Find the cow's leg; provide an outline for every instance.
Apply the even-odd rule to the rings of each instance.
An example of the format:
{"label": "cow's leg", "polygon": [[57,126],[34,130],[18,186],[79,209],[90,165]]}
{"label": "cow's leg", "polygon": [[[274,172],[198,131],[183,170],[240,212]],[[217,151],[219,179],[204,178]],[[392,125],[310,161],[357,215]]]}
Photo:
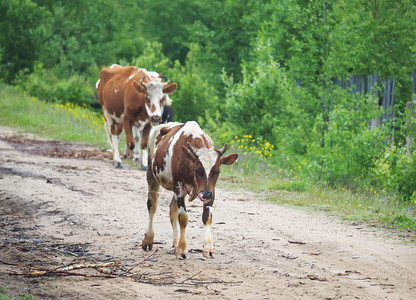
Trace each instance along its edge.
{"label": "cow's leg", "polygon": [[[133,126],[133,136],[136,145],[133,151],[132,159],[135,161],[139,161],[141,160],[141,156],[140,152],[139,145],[141,145],[141,133],[139,128],[135,126]],[[147,163],[147,157],[146,160],[143,161],[143,164]]]}
{"label": "cow's leg", "polygon": [[103,113],[105,120],[105,127],[109,141],[112,147],[113,155],[113,165],[118,168],[122,168],[123,166],[118,149],[119,137],[123,128],[121,124],[117,123],[107,111],[103,106]]}
{"label": "cow's leg", "polygon": [[212,209],[213,201],[208,202],[208,203],[203,205],[203,211],[202,220],[205,226],[204,241],[204,243],[203,256],[208,257],[213,257],[214,249],[213,245],[213,241],[211,233],[212,215]]}
{"label": "cow's leg", "polygon": [[185,234],[188,221],[188,214],[186,210],[185,201],[185,195],[186,195],[182,190],[178,193],[175,192],[175,196],[178,210],[178,218],[180,229],[180,234],[178,244],[178,248],[177,246],[176,253],[177,257],[182,258],[186,258],[187,253],[186,240]]}
{"label": "cow's leg", "polygon": [[128,146],[126,142],[124,154],[123,157],[123,159],[132,159],[133,155],[132,157],[132,150],[131,152],[129,148],[128,147]]}
{"label": "cow's leg", "polygon": [[175,252],[175,254],[178,248],[179,236],[179,232],[178,228],[179,226],[178,213],[178,209],[177,202],[175,197],[173,197],[171,202],[170,205],[170,221],[172,226],[173,232],[173,245]]}
{"label": "cow's leg", "polygon": [[126,142],[125,149],[125,153],[123,157],[125,159],[131,159],[134,161],[139,161],[140,159],[140,153],[138,144],[139,145],[140,144],[141,136],[140,129],[137,127],[133,125],[132,128],[132,136],[135,143],[135,147],[134,147],[133,151],[130,150],[128,145]]}
{"label": "cow's leg", "polygon": [[109,124],[109,122],[106,122],[106,127],[110,142],[112,147],[113,153],[113,163],[114,167],[118,168],[122,168],[123,166],[120,156],[118,147],[119,143],[119,137],[121,133],[122,129],[121,125],[115,123]]}
{"label": "cow's leg", "polygon": [[148,159],[147,145],[148,143],[151,127],[151,126],[152,125],[148,124],[144,127],[143,132],[141,138],[141,142],[140,147],[141,145],[142,158],[141,160],[142,170],[147,170],[146,165],[145,165]]}
{"label": "cow's leg", "polygon": [[132,133],[132,124],[129,118],[126,113],[126,115],[124,118],[124,123],[126,139],[127,146],[130,151],[134,150],[135,144]]}
{"label": "cow's leg", "polygon": [[157,207],[159,195],[159,183],[155,179],[152,174],[150,167],[147,172],[148,190],[148,198],[147,205],[149,217],[149,222],[147,230],[145,234],[145,237],[142,242],[142,249],[151,251],[154,243],[153,219]]}

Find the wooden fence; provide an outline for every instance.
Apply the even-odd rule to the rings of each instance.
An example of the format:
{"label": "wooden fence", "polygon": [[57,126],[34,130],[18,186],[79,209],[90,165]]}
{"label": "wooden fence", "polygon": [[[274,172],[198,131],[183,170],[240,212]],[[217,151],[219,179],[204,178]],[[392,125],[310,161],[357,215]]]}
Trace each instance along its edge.
{"label": "wooden fence", "polygon": [[[371,128],[373,129],[376,127],[380,126],[382,122],[387,122],[393,118],[394,114],[394,99],[395,79],[385,79],[382,86],[380,86],[380,79],[378,75],[368,75],[367,77],[360,75],[354,75],[346,81],[342,81],[337,79],[334,80],[334,84],[338,85],[345,89],[351,89],[351,94],[361,93],[365,93],[372,94],[379,99],[379,105],[383,107],[383,115],[379,118],[371,121]],[[380,89],[375,87],[381,87],[383,90],[382,97],[380,97]]]}
{"label": "wooden fence", "polygon": [[[394,78],[384,79],[382,83],[378,75],[370,75],[366,76],[360,75],[353,75],[347,80],[334,79],[333,83],[340,86],[345,89],[350,89],[352,94],[361,93],[365,93],[372,94],[379,99],[379,105],[383,107],[383,113],[381,117],[370,121],[370,128],[373,130],[378,127],[383,123],[390,121],[394,118],[394,106],[395,100],[394,96],[395,86],[395,82]],[[412,99],[406,103],[406,107],[409,113],[409,118],[413,118],[416,118],[416,112],[414,111],[414,107],[416,100],[416,67],[412,72],[413,94]],[[407,136],[407,145],[412,146],[412,136]],[[382,91],[382,95],[380,98],[380,91]],[[408,118],[407,122],[411,122]]]}

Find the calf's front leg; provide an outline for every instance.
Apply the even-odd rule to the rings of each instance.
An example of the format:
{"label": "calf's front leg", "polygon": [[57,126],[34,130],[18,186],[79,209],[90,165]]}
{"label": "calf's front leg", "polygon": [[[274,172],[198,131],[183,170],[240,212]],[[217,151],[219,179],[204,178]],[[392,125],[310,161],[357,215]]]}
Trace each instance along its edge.
{"label": "calf's front leg", "polygon": [[203,205],[203,209],[202,220],[205,226],[204,241],[204,243],[203,256],[209,258],[209,257],[213,257],[214,250],[213,241],[211,233],[212,215],[212,209],[213,201]]}
{"label": "calf's front leg", "polygon": [[145,234],[145,237],[142,242],[142,246],[143,250],[152,250],[154,241],[153,218],[157,207],[159,195],[159,184],[154,178],[151,172],[150,167],[147,173],[148,187],[148,198],[147,205],[149,217],[149,222],[147,230]]}
{"label": "calf's front leg", "polygon": [[148,124],[144,127],[143,132],[143,133],[141,136],[141,141],[140,145],[142,154],[141,161],[142,170],[146,170],[147,169],[145,164],[147,163],[148,157],[147,146],[149,137],[151,130],[151,126],[152,125]]}

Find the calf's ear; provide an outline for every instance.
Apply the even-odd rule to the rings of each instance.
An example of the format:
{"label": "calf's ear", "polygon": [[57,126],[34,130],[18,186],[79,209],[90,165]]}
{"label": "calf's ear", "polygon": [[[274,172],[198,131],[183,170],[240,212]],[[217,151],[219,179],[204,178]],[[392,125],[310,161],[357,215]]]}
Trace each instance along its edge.
{"label": "calf's ear", "polygon": [[237,160],[238,156],[238,154],[234,153],[235,154],[231,154],[221,157],[220,159],[220,163],[226,165],[231,165]]}
{"label": "calf's ear", "polygon": [[177,89],[177,85],[176,83],[172,83],[172,84],[165,85],[163,88],[163,93],[166,94],[171,94]]}

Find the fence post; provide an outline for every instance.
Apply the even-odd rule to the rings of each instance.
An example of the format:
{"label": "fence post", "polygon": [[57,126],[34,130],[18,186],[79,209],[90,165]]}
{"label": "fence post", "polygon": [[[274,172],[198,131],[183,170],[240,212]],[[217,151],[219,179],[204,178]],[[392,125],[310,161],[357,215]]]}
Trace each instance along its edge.
{"label": "fence post", "polygon": [[[379,90],[375,88],[376,84],[378,87],[380,79],[378,75],[368,75],[367,80],[367,93],[370,94],[371,94],[378,99],[379,99]],[[370,129],[373,130],[376,128],[380,127],[382,122],[382,117],[378,117],[378,118],[370,120]]]}
{"label": "fence post", "polygon": [[411,80],[412,78],[413,86],[413,98],[415,94],[416,96],[416,69],[415,67],[412,71]]}
{"label": "fence post", "polygon": [[392,79],[389,78],[384,80],[384,88],[383,101],[382,105],[384,110],[383,113],[383,122],[387,122],[393,118],[394,114],[394,98],[395,82],[394,78]]}
{"label": "fence post", "polygon": [[[406,104],[406,108],[408,112],[407,118],[406,122],[409,127],[410,123],[411,125],[412,119],[416,117],[416,114],[414,110],[414,102],[412,101],[408,101]],[[411,148],[413,144],[413,138],[414,130],[410,130],[412,131],[406,136],[406,145],[409,147],[407,148]]]}

